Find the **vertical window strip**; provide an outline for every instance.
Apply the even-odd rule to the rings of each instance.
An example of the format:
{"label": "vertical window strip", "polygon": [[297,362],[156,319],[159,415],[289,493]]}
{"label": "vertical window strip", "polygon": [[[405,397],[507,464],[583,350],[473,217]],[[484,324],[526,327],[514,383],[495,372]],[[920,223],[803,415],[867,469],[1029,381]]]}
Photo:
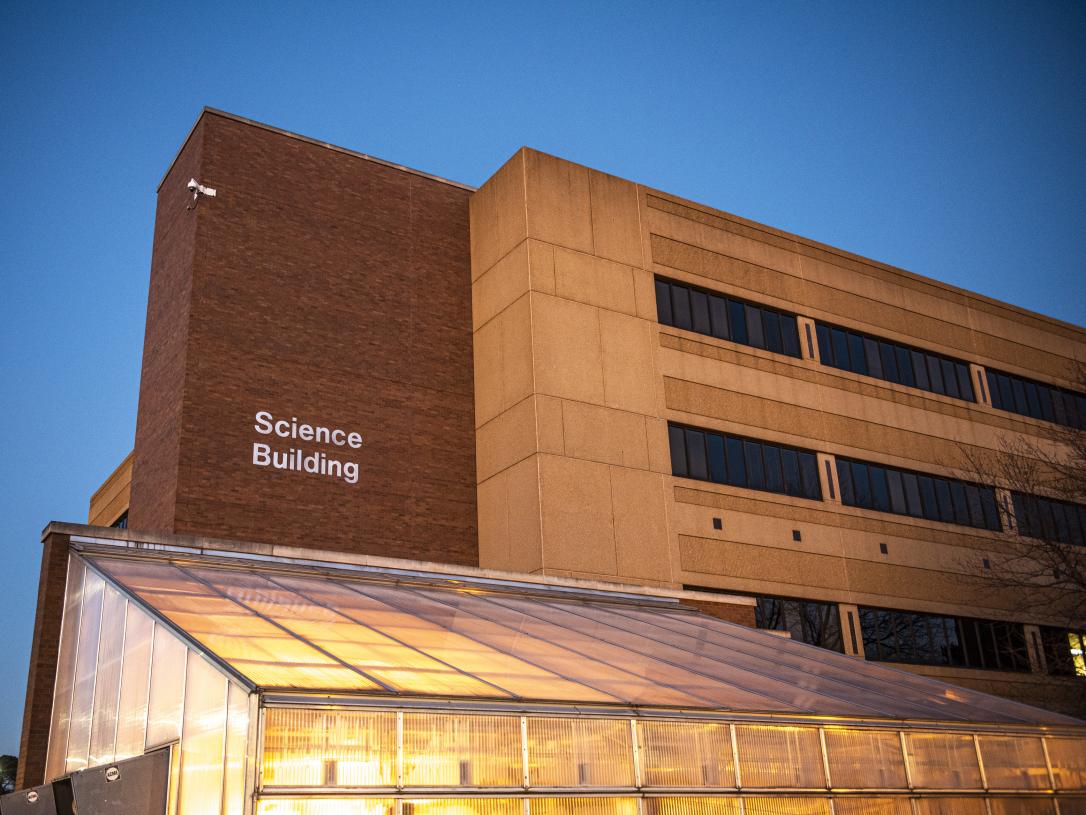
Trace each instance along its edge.
{"label": "vertical window strip", "polygon": [[795,315],[682,283],[656,277],[655,282],[658,321],[663,324],[797,358],[802,357],[797,319]]}

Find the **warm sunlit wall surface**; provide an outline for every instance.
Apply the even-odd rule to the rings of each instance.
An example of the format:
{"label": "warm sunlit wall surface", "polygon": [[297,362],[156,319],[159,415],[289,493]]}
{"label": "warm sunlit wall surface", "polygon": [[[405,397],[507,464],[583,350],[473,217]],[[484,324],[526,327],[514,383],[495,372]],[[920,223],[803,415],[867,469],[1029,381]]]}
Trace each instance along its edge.
{"label": "warm sunlit wall surface", "polygon": [[46,776],[52,779],[91,766],[113,762],[173,744],[172,796],[178,815],[242,815],[250,713],[248,692],[228,678],[75,557],[71,560],[60,648],[60,669],[56,686]]}

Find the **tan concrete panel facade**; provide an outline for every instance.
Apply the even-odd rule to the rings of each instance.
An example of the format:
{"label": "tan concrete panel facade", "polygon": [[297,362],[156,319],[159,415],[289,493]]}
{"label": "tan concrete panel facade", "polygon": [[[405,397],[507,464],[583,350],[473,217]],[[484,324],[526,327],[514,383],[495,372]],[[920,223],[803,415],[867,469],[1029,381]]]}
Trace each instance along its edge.
{"label": "tan concrete panel facade", "polygon": [[[1012,599],[983,590],[982,560],[998,560],[1005,534],[840,505],[833,456],[846,456],[947,477],[970,478],[968,456],[981,456],[1014,439],[1040,440],[1044,423],[973,403],[821,365],[816,342],[795,358],[658,324],[653,279],[664,277],[797,315],[801,327],[827,322],[965,361],[976,378],[986,366],[1068,388],[1071,360],[1086,357],[1086,333],[1082,329],[719,212],[524,148],[512,158],[471,199],[476,406],[481,565],[592,578],[781,596],[1023,622]],[[818,452],[822,502],[673,477],[666,427],[671,421]],[[501,504],[515,480],[520,510],[540,513],[524,541],[506,538],[512,505]],[[536,495],[523,482],[535,474]]]}

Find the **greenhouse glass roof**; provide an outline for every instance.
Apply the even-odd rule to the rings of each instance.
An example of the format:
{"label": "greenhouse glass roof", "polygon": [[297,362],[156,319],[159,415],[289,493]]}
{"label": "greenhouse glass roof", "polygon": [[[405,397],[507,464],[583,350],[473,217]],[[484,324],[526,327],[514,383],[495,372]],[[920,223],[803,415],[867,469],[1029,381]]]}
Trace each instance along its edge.
{"label": "greenhouse glass roof", "polygon": [[1083,725],[1078,720],[718,620],[666,599],[615,592],[572,592],[541,585],[509,584],[436,575],[411,576],[195,555],[84,553],[89,565],[254,689],[412,697],[627,706],[770,714],[1045,725]]}

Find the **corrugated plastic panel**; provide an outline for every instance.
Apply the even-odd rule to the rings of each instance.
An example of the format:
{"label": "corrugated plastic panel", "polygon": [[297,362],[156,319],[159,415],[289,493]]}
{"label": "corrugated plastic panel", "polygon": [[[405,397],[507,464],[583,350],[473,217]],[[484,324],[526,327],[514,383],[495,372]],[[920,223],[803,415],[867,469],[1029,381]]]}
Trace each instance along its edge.
{"label": "corrugated plastic panel", "polygon": [[699,787],[734,787],[736,783],[729,727],[725,723],[695,722],[639,721],[638,726],[642,780],[644,786]]}
{"label": "corrugated plastic panel", "polygon": [[304,787],[339,786],[393,786],[396,782],[396,714],[391,712],[327,710],[298,708],[272,708],[265,712],[264,729],[262,783],[266,786]]}

